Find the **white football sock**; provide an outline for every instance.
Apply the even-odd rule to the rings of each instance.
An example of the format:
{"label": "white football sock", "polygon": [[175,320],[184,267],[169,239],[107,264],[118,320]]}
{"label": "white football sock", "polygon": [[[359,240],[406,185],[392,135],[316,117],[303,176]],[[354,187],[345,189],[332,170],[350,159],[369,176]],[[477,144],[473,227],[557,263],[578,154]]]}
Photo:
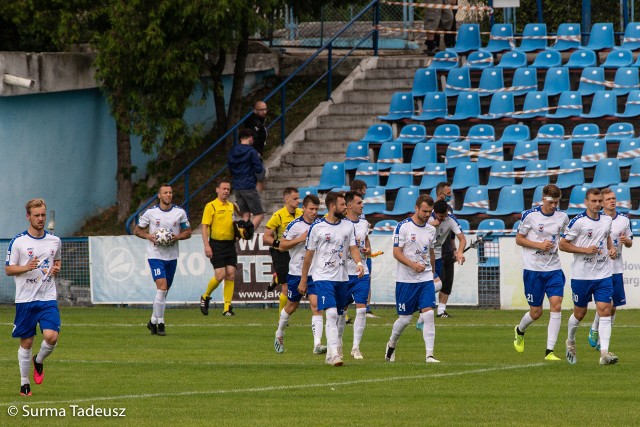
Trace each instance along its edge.
{"label": "white football sock", "polygon": [[353,348],[358,348],[361,341],[366,324],[366,308],[356,308],[356,317],[354,321],[354,329]]}
{"label": "white football sock", "polygon": [[330,308],[325,311],[326,321],[326,326],[327,348],[328,346],[327,355],[333,355],[337,354],[339,338],[338,335],[338,316],[336,308]]}
{"label": "white football sock", "polygon": [[346,327],[346,310],[342,315],[338,315],[338,321],[337,325],[338,329],[338,340],[340,344],[341,345],[345,327]]}
{"label": "white football sock", "polygon": [[553,350],[557,341],[559,333],[561,326],[561,319],[562,315],[561,312],[550,312],[550,318],[548,326],[547,349],[549,350]]}
{"label": "white football sock", "polygon": [[284,336],[285,332],[285,328],[287,327],[290,315],[286,313],[284,307],[281,311],[280,316],[278,328],[276,332],[276,337],[280,338]]}
{"label": "white football sock", "polygon": [[442,315],[445,312],[446,308],[446,304],[444,303],[438,303],[437,312],[438,315]]}
{"label": "white football sock", "polygon": [[524,333],[527,328],[534,322],[530,314],[530,312],[526,312],[523,316],[518,326],[519,331]]}
{"label": "white football sock", "polygon": [[592,330],[597,331],[599,330],[599,322],[600,316],[596,312],[595,315],[591,328]]}
{"label": "white football sock", "polygon": [[573,343],[575,343],[575,338],[576,332],[580,323],[580,321],[575,318],[574,314],[571,314],[571,315],[568,322],[568,340]]}
{"label": "white football sock", "polygon": [[412,315],[399,315],[398,319],[394,322],[391,336],[389,340],[390,346],[395,348],[398,340],[404,329],[408,326],[411,321]]}
{"label": "white football sock", "polygon": [[39,363],[43,363],[44,359],[50,355],[53,351],[55,348],[57,344],[55,345],[49,345],[44,339],[41,344],[41,346],[37,355],[36,356],[36,362]]}
{"label": "white football sock", "polygon": [[20,346],[19,345],[18,356],[19,367],[21,379],[21,385],[30,384],[29,375],[31,366],[31,362],[32,350],[30,349],[25,349]]}
{"label": "white football sock", "polygon": [[613,327],[615,320],[616,315],[615,314],[611,316],[611,326]]}
{"label": "white football sock", "polygon": [[598,331],[599,333],[600,349],[602,353],[608,352],[611,336],[611,319],[610,315],[605,317],[600,317],[600,322]]}
{"label": "white football sock", "polygon": [[435,329],[434,314],[433,310],[429,310],[429,311],[421,313],[420,316],[424,321],[423,336],[425,342],[426,350],[426,357],[433,356],[435,340]]}
{"label": "white football sock", "polygon": [[[167,290],[157,290],[153,305],[153,317],[155,317],[157,323],[164,323],[164,316],[166,304],[166,300]],[[153,319],[152,322],[153,324]]]}
{"label": "white football sock", "polygon": [[322,335],[323,335],[323,315],[312,315],[312,331],[314,339],[314,347],[321,344]]}

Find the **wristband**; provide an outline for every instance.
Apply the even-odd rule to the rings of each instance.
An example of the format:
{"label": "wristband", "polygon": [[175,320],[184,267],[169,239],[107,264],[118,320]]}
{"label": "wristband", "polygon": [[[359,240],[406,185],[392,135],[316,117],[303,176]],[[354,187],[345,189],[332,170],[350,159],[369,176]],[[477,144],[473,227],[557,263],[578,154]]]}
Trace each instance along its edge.
{"label": "wristband", "polygon": [[279,240],[274,240],[273,244],[272,245],[273,248],[279,248],[280,242]]}

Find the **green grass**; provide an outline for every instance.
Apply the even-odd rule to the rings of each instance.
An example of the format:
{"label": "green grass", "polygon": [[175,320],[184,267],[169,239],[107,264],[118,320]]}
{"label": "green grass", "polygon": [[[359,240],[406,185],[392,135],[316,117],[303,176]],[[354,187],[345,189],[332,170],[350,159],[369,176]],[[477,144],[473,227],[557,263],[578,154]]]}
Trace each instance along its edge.
{"label": "green grass", "polygon": [[[91,308],[62,308],[63,327],[58,347],[45,364],[46,379],[42,385],[32,384],[33,397],[20,397],[17,358],[18,341],[9,337],[14,308],[0,307],[0,321],[5,331],[0,342],[0,426],[24,424],[22,405],[27,404],[32,408],[65,408],[66,418],[38,417],[27,420],[36,425],[239,425],[555,425],[636,425],[640,423],[640,413],[637,409],[637,373],[640,369],[640,352],[636,341],[640,310],[619,311],[613,333],[612,349],[620,358],[619,365],[599,367],[597,354],[587,343],[588,326],[594,313],[589,313],[578,332],[578,364],[572,367],[565,362],[543,362],[546,339],[546,316],[527,331],[525,353],[519,354],[512,348],[513,326],[521,319],[522,311],[451,310],[455,318],[437,319],[436,356],[444,363],[426,366],[423,338],[413,324],[406,329],[398,344],[396,363],[384,363],[383,354],[396,313],[391,309],[377,309],[380,319],[369,319],[361,347],[365,359],[357,362],[346,356],[344,368],[326,367],[323,358],[311,354],[310,312],[304,308],[293,316],[285,337],[286,352],[280,356],[272,350],[278,310],[236,308],[236,318],[222,318],[220,309],[212,309],[208,317],[202,316],[197,308],[167,310],[167,337],[150,336],[145,327],[151,309],[99,307]],[[126,419],[115,419],[71,417],[72,404],[81,407],[126,408]],[[563,358],[568,312],[564,312],[557,354]],[[345,356],[350,348],[353,327],[347,326],[345,337]],[[19,405],[20,415],[11,419],[7,414],[9,405]],[[35,350],[41,344],[37,336]]]}

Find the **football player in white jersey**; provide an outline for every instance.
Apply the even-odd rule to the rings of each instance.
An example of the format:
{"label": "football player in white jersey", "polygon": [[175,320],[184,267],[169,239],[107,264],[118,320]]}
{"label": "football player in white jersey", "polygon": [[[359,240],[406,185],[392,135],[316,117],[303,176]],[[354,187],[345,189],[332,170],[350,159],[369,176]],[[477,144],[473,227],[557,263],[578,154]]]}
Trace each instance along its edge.
{"label": "football player in white jersey", "polygon": [[385,359],[390,362],[395,361],[397,342],[405,328],[409,325],[414,312],[419,311],[424,323],[423,333],[426,349],[426,363],[438,363],[433,354],[435,341],[434,307],[436,307],[435,291],[433,277],[433,267],[435,263],[435,257],[434,246],[437,232],[435,228],[427,223],[432,213],[434,202],[430,195],[421,195],[416,199],[415,213],[398,224],[393,235],[393,256],[397,260],[396,285],[396,307],[398,318],[394,323],[390,339],[386,346]]}
{"label": "football player in white jersey", "polygon": [[556,185],[550,184],[543,188],[541,205],[522,213],[521,222],[516,235],[516,244],[522,247],[524,292],[530,309],[522,318],[519,324],[515,326],[514,346],[517,352],[524,352],[524,335],[527,328],[542,316],[542,307],[545,294],[548,298],[550,309],[550,316],[548,331],[545,360],[550,361],[557,361],[562,360],[554,354],[554,349],[558,336],[561,324],[561,308],[565,283],[565,277],[562,270],[558,253],[558,245],[561,238],[569,221],[568,216],[563,212],[558,210],[561,195],[561,191]]}
{"label": "football player in white jersey", "polygon": [[[36,384],[41,384],[44,378],[43,362],[53,351],[57,344],[61,321],[57,303],[55,280],[61,269],[61,242],[59,238],[44,230],[46,219],[46,202],[42,199],[32,199],[26,205],[26,216],[29,226],[27,230],[14,237],[10,243],[7,253],[5,271],[8,276],[14,276],[16,288],[16,313],[12,336],[20,339],[18,357],[21,382],[20,395],[31,396],[29,373],[32,359],[34,367],[33,376]],[[43,338],[38,354],[32,358],[32,348],[37,325],[39,323]]]}
{"label": "football player in white jersey", "polygon": [[[611,237],[617,252],[616,258],[612,260],[612,273],[613,293],[611,313],[611,325],[613,328],[615,317],[616,307],[621,306],[626,304],[626,298],[623,280],[623,265],[622,252],[624,247],[630,248],[633,243],[633,236],[630,221],[627,215],[616,210],[617,204],[617,200],[615,192],[609,188],[606,188],[601,191],[603,198],[603,207],[604,213],[612,218]],[[589,344],[599,350],[598,334],[600,316],[596,313],[589,335]]]}
{"label": "football player in white jersey", "polygon": [[[278,247],[281,252],[288,251],[290,256],[289,268],[287,278],[287,303],[280,313],[279,323],[274,343],[276,353],[283,353],[285,349],[284,344],[285,331],[290,317],[297,309],[304,294],[298,291],[302,270],[302,265],[306,251],[304,243],[307,237],[309,229],[317,217],[320,202],[317,196],[310,194],[303,199],[303,215],[295,219],[288,224]],[[323,329],[323,317],[317,306],[317,294],[312,280],[308,280],[308,288],[306,292],[312,311],[312,330],[314,338],[314,355],[326,353],[326,347],[321,344]]]}
{"label": "football player in white jersey", "polygon": [[358,276],[363,277],[364,269],[359,249],[356,245],[353,223],[345,219],[346,205],[343,193],[329,192],[325,198],[328,214],[314,223],[308,233],[300,283],[298,289],[300,293],[306,294],[308,285],[308,276],[312,276],[318,298],[318,309],[326,312],[326,321],[327,351],[326,363],[335,366],[343,366],[343,356],[339,353],[338,328],[338,318],[346,304],[348,280],[347,261],[348,250],[356,263]]}
{"label": "football player in white jersey", "polygon": [[[146,211],[139,219],[134,231],[135,236],[148,240],[146,252],[153,279],[156,285],[157,290],[153,305],[152,315],[147,325],[152,335],[166,336],[164,317],[167,293],[173,282],[176,269],[179,250],[177,241],[187,239],[191,237],[192,232],[186,212],[180,207],[172,204],[172,187],[167,184],[161,184],[158,194],[159,203]],[[161,246],[156,243],[155,231],[161,228],[168,229],[173,236],[169,245]]]}
{"label": "football player in white jersey", "polygon": [[599,189],[590,187],[585,196],[586,211],[573,218],[569,223],[564,236],[560,241],[560,250],[574,254],[571,284],[574,307],[573,313],[568,322],[568,338],[566,342],[566,359],[571,364],[575,364],[577,360],[575,345],[575,336],[580,322],[586,314],[588,303],[593,299],[600,317],[599,332],[601,347],[600,365],[605,365],[618,363],[618,357],[608,351],[611,334],[611,303],[613,292],[611,263],[608,258],[614,259],[617,253],[611,238],[612,218],[599,212],[602,207],[602,195]]}

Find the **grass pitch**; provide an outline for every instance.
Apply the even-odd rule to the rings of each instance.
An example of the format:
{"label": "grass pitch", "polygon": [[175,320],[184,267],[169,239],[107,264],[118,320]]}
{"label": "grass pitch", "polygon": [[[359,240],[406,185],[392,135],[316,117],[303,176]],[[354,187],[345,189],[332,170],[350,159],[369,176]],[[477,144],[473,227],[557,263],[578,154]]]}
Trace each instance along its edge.
{"label": "grass pitch", "polygon": [[[611,349],[621,358],[617,366],[598,366],[598,353],[588,346],[587,333],[593,315],[591,311],[579,329],[577,340],[578,365],[571,366],[564,361],[564,342],[569,311],[563,312],[563,323],[556,351],[562,362],[544,362],[548,314],[527,330],[525,352],[519,355],[513,348],[513,327],[523,315],[523,311],[451,310],[453,318],[436,320],[436,353],[442,364],[425,364],[424,341],[412,322],[398,342],[396,363],[384,363],[384,350],[396,315],[393,309],[376,309],[379,319],[369,319],[361,347],[365,360],[355,361],[349,357],[353,331],[349,324],[345,332],[345,367],[326,367],[323,356],[313,356],[309,311],[305,308],[293,315],[285,337],[286,353],[277,355],[272,347],[277,321],[277,309],[236,309],[237,317],[221,317],[221,309],[212,309],[208,317],[202,316],[198,308],[166,310],[167,337],[151,336],[145,326],[151,309],[99,307],[61,309],[63,328],[57,349],[45,363],[45,382],[41,385],[32,384],[33,397],[19,397],[18,341],[10,338],[14,309],[8,306],[0,308],[0,322],[5,332],[0,339],[0,426],[30,423],[38,425],[261,425],[563,425],[640,425],[637,395],[640,355],[638,340],[639,310],[619,311],[613,333]],[[124,417],[96,417],[98,410],[114,414],[115,408],[125,408]],[[35,339],[34,351],[40,347],[41,335]],[[17,416],[8,416],[12,406],[16,406]]]}

